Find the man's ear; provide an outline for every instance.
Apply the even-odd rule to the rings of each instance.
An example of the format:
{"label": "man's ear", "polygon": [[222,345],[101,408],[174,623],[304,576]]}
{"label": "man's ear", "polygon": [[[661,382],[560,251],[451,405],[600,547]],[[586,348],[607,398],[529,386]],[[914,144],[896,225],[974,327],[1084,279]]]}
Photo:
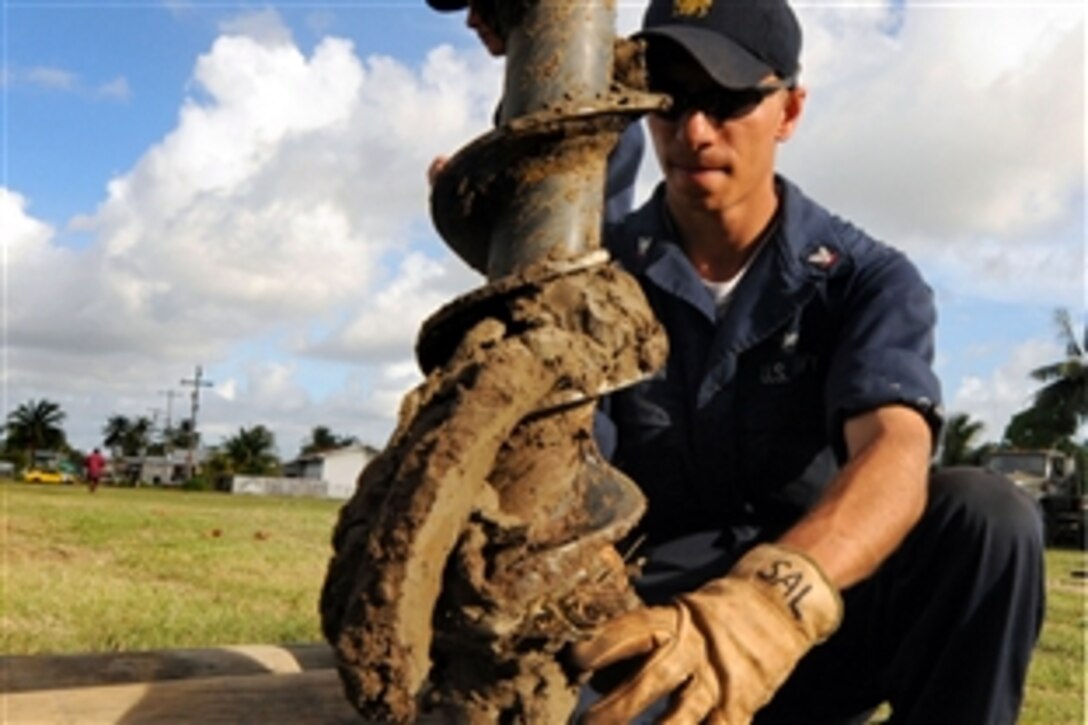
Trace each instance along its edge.
{"label": "man's ear", "polygon": [[780,143],[788,140],[792,135],[802,115],[807,95],[807,89],[803,86],[798,86],[788,91],[783,107],[783,113],[776,134],[776,138]]}

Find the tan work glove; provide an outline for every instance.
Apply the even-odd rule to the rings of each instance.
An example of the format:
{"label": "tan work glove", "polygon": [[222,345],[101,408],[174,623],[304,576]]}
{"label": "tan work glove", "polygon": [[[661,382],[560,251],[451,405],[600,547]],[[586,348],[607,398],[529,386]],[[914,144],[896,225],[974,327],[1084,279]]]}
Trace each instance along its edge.
{"label": "tan work glove", "polygon": [[842,599],[814,562],[802,554],[777,545],[762,544],[741,558],[727,576],[710,582],[667,606],[638,609],[609,621],[591,639],[572,646],[573,662],[584,670],[596,670],[631,657],[647,656],[638,673],[598,701],[581,717],[583,725],[612,725],[629,722],[654,702],[671,694],[671,705],[661,723],[711,723],[715,725],[747,725],[757,710],[767,703],[808,649],[832,635],[842,618]]}

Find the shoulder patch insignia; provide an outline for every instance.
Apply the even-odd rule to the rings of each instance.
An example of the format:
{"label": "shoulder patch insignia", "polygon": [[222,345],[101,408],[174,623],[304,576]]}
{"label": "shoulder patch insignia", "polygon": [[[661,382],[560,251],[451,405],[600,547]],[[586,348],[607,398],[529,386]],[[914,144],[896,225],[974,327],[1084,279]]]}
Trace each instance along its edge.
{"label": "shoulder patch insignia", "polygon": [[713,0],[673,0],[673,16],[702,17],[706,16],[709,12],[713,4]]}

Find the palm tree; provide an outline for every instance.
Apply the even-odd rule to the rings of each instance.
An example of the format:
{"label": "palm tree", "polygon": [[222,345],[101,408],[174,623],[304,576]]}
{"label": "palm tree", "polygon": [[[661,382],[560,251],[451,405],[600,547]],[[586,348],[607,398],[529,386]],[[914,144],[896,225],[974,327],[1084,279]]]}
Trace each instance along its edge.
{"label": "palm tree", "polygon": [[127,455],[133,456],[140,455],[145,452],[151,440],[151,434],[153,426],[153,422],[145,416],[141,416],[132,421],[125,440],[125,451]]}
{"label": "palm tree", "polygon": [[1079,340],[1068,309],[1058,309],[1054,315],[1060,341],[1065,345],[1065,358],[1030,371],[1030,377],[1044,385],[1034,394],[1032,406],[1014,416],[1005,431],[1005,440],[1014,446],[1028,448],[1050,448],[1068,440],[1088,418],[1088,325],[1083,338]]}
{"label": "palm tree", "polygon": [[165,441],[168,447],[176,449],[185,450],[189,449],[191,444],[195,448],[200,441],[200,436],[198,432],[194,437],[192,430],[192,419],[183,419],[178,425],[171,427],[167,433],[164,433]]}
{"label": "palm tree", "polygon": [[114,415],[109,417],[103,429],[103,444],[110,449],[113,456],[117,457],[119,453],[126,456],[137,456],[147,449],[150,442],[153,423],[148,417],[142,416],[132,419],[122,415]]}
{"label": "palm tree", "polygon": [[305,455],[322,452],[351,445],[358,441],[354,436],[341,436],[333,433],[329,427],[322,425],[313,427],[310,436],[310,440],[302,446],[301,453]]}
{"label": "palm tree", "polygon": [[67,416],[57,403],[45,399],[39,400],[31,399],[8,414],[6,426],[6,445],[11,448],[27,451],[28,461],[33,464],[37,451],[63,448],[66,444],[66,436],[61,425]]}
{"label": "palm tree", "polygon": [[1022,449],[1049,449],[1058,446],[1060,442],[1068,438],[1065,431],[1069,429],[1069,420],[1060,416],[1062,412],[1033,405],[1012,417],[1004,432],[1004,442],[1006,446]]}
{"label": "palm tree", "polygon": [[1042,366],[1032,371],[1030,376],[1044,385],[1034,396],[1034,406],[1050,412],[1053,419],[1063,427],[1065,435],[1072,435],[1078,426],[1088,418],[1088,325],[1085,326],[1083,337],[1078,338],[1069,310],[1063,308],[1056,311],[1054,316],[1060,342],[1065,345],[1065,358],[1057,362]]}
{"label": "palm tree", "polygon": [[261,424],[250,428],[240,428],[237,434],[226,440],[222,447],[224,455],[228,459],[233,473],[264,475],[276,472],[280,466],[275,453],[275,441],[273,433]]}
{"label": "palm tree", "polygon": [[946,422],[941,444],[940,466],[978,465],[980,461],[980,449],[973,446],[973,442],[985,425],[980,421],[972,421],[969,415],[964,413],[957,413],[950,416]]}
{"label": "palm tree", "polygon": [[124,443],[128,436],[131,426],[131,422],[127,416],[121,415],[113,415],[108,418],[106,423],[102,430],[103,438],[103,445],[110,449],[112,455],[115,459],[119,458],[123,451]]}

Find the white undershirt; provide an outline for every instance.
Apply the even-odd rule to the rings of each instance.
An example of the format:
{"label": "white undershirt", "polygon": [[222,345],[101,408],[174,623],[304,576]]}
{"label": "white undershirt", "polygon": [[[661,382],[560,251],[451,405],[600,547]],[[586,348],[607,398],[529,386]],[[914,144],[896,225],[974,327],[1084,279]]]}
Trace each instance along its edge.
{"label": "white undershirt", "polygon": [[759,244],[757,248],[744,265],[731,279],[724,281],[714,281],[702,278],[702,282],[710,293],[715,303],[717,317],[722,317],[728,306],[731,296],[759,253],[765,245],[766,237]]}
{"label": "white undershirt", "polygon": [[728,281],[714,281],[702,279],[703,284],[705,285],[714,300],[718,315],[721,315],[724,310],[727,306],[730,298],[739,281],[743,276],[744,269]]}

